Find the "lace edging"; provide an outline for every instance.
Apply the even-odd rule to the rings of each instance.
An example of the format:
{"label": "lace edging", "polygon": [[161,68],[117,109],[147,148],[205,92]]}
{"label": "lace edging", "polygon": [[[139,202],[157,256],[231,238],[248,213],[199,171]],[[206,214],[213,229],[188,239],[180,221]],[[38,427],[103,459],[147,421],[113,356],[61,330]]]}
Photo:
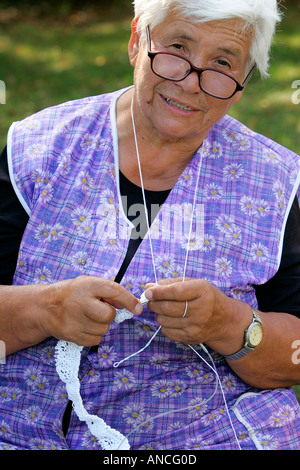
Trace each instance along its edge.
{"label": "lace edging", "polygon": [[[82,346],[75,345],[75,343],[59,340],[55,349],[55,360],[57,372],[61,380],[65,383],[69,399],[72,401],[74,410],[81,421],[85,421],[90,431],[97,439],[103,450],[129,450],[130,446],[127,438],[118,431],[106,424],[104,420],[96,415],[92,415],[87,412],[84,406],[80,393],[80,383],[78,375],[80,366]],[[132,318],[133,314],[126,309],[117,309],[115,323],[121,323],[126,320]],[[143,305],[147,303],[148,299],[142,294],[141,299]]]}

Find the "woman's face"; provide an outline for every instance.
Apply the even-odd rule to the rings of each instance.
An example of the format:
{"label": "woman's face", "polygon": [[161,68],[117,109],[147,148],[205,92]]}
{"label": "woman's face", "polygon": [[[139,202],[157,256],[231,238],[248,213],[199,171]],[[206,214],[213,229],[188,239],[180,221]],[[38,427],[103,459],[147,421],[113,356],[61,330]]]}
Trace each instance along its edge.
{"label": "woman's face", "polygon": [[[136,33],[131,41],[129,48],[129,55],[131,63],[135,68],[134,78],[135,88],[135,108],[136,120],[153,135],[158,135],[160,139],[171,141],[185,141],[198,147],[202,143],[210,128],[226,114],[231,106],[241,98],[242,92],[239,92],[230,99],[225,101],[207,95],[200,89],[198,75],[194,72],[180,82],[174,82],[158,77],[152,72],[150,60],[147,55],[148,45],[140,43],[139,37]],[[249,71],[246,66],[248,61],[251,42],[250,35],[241,33],[236,20],[196,24],[171,14],[163,22],[151,30],[151,50],[155,52],[169,52],[180,55],[188,60],[198,68],[209,67],[226,72],[241,83],[244,81]]]}

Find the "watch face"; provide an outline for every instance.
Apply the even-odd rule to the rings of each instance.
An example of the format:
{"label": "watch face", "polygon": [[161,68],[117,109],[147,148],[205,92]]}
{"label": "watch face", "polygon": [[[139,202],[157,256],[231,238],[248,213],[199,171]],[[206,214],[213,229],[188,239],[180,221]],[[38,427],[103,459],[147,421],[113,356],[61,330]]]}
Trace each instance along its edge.
{"label": "watch face", "polygon": [[249,333],[249,341],[251,345],[252,346],[256,346],[261,342],[263,334],[262,327],[261,325],[256,323],[256,324],[253,325]]}

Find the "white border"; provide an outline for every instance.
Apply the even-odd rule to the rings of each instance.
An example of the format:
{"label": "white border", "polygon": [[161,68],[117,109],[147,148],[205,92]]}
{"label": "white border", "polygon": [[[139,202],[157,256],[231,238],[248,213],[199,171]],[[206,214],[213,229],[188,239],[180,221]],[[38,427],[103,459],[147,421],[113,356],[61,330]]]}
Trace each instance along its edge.
{"label": "white border", "polygon": [[13,123],[9,129],[7,139],[7,158],[9,173],[10,178],[12,186],[13,186],[15,193],[24,209],[29,216],[30,218],[31,212],[31,211],[28,205],[20,191],[15,180],[13,168],[12,153],[12,134],[16,123]]}

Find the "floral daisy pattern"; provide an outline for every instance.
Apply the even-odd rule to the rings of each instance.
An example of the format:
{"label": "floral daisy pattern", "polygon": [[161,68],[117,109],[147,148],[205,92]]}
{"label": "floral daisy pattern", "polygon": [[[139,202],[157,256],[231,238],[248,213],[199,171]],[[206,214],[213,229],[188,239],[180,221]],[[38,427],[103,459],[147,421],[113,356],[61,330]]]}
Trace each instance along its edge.
{"label": "floral daisy pattern", "polygon": [[227,215],[223,215],[219,217],[218,217],[216,221],[216,226],[218,230],[225,234],[229,231],[227,230],[232,230],[232,228],[235,222],[233,217]]}
{"label": "floral daisy pattern", "polygon": [[224,168],[223,173],[224,171],[224,177],[229,180],[235,180],[240,178],[244,175],[245,171],[242,165],[240,164],[234,163],[229,165],[228,165]]}
{"label": "floral daisy pattern", "polygon": [[224,257],[217,259],[215,263],[217,273],[222,277],[227,277],[231,275],[232,271],[232,265],[231,261]]}
{"label": "floral daisy pattern", "polygon": [[71,265],[83,272],[88,268],[92,261],[89,256],[87,252],[81,251],[82,252],[77,252],[72,258]]}
{"label": "floral daisy pattern", "polygon": [[173,266],[175,265],[176,261],[174,257],[170,257],[169,255],[160,255],[159,257],[158,255],[156,259],[157,263],[157,270],[162,273],[165,274],[166,274],[173,270]]}
{"label": "floral daisy pattern", "polygon": [[143,417],[145,413],[145,407],[137,403],[129,405],[127,405],[124,410],[123,413],[123,417],[125,421],[129,424],[134,426],[134,425],[138,424],[143,421]]}
{"label": "floral daisy pattern", "polygon": [[116,371],[115,376],[115,380],[116,386],[118,389],[127,390],[131,389],[136,383],[136,380],[133,373],[129,371]]}
{"label": "floral daisy pattern", "polygon": [[50,182],[50,178],[51,176],[44,171],[39,169],[35,169],[31,174],[31,178],[34,183],[36,187],[41,187],[48,184]]}
{"label": "floral daisy pattern", "polygon": [[48,284],[52,283],[52,278],[51,271],[45,266],[41,267],[43,268],[37,268],[35,271],[34,279],[35,283],[40,284]]}
{"label": "floral daisy pattern", "polygon": [[81,171],[77,177],[75,181],[75,186],[83,191],[91,191],[93,188],[93,180],[89,172]]}
{"label": "floral daisy pattern", "polygon": [[204,189],[204,193],[205,197],[209,200],[217,200],[222,198],[224,194],[223,190],[221,186],[216,184],[217,183],[210,183],[206,185]]}
{"label": "floral daisy pattern", "polygon": [[273,165],[279,165],[280,161],[281,163],[281,158],[278,153],[269,149],[264,149],[263,152],[262,156],[267,162],[272,164]]}
{"label": "floral daisy pattern", "polygon": [[240,210],[248,216],[263,217],[264,217],[269,214],[270,210],[271,210],[270,203],[267,201],[262,199],[258,200],[248,196],[243,196],[240,202]]}
{"label": "floral daisy pattern", "polygon": [[233,224],[227,229],[225,233],[225,237],[229,243],[234,244],[232,245],[237,245],[241,244],[242,240],[242,231],[237,225]]}
{"label": "floral daisy pattern", "polygon": [[87,236],[91,235],[94,229],[94,223],[92,219],[92,217],[88,210],[84,208],[78,208],[71,214],[71,219],[76,228],[82,235]]}
{"label": "floral daisy pattern", "polygon": [[191,187],[193,183],[194,179],[193,173],[192,169],[188,168],[186,168],[182,174],[180,179],[179,182],[186,187]]}
{"label": "floral daisy pattern", "polygon": [[222,146],[219,141],[214,141],[210,147],[209,150],[209,158],[213,159],[217,159],[221,157],[223,152]]}
{"label": "floral daisy pattern", "polygon": [[45,154],[47,149],[46,145],[38,143],[37,144],[33,144],[28,147],[26,151],[26,156],[31,159],[33,160],[37,159],[41,157]]}
{"label": "floral daisy pattern", "polygon": [[[132,449],[213,449],[217,448],[236,449],[239,443],[242,449],[276,449],[299,446],[300,414],[290,390],[269,390],[257,393],[252,401],[248,386],[231,370],[221,355],[198,345],[192,349],[183,343],[176,343],[165,337],[148,305],[142,313],[121,324],[112,321],[109,330],[94,348],[83,348],[79,373],[83,402],[87,409],[127,437]],[[175,280],[184,276],[205,280],[222,289],[227,295],[255,306],[256,298],[252,282],[270,278],[276,268],[289,203],[299,177],[300,164],[294,155],[249,130],[227,115],[219,121],[181,175],[152,225],[153,251],[158,278]],[[113,95],[94,97],[45,110],[35,117],[16,124],[12,134],[13,168],[16,184],[31,214],[20,249],[14,280],[16,284],[46,284],[86,274],[114,281],[127,252],[131,227],[123,216],[122,203],[119,199],[117,153],[112,137],[116,130],[111,104]],[[0,419],[0,449],[25,448],[47,450],[65,448],[100,449],[96,438],[80,420],[71,419],[71,431],[64,436],[61,419],[69,401],[66,385],[59,379],[55,369],[55,338],[49,338],[42,343],[7,357],[7,369],[16,381],[0,380],[0,401],[3,414]],[[140,245],[120,283],[132,294],[139,297],[148,282],[155,282],[149,242],[147,237]],[[247,427],[234,418],[235,438],[226,407],[225,397],[231,416],[237,399],[243,394],[242,417]],[[194,202],[195,208],[191,237],[189,237],[190,221]],[[195,188],[200,160],[201,168],[198,192]],[[178,227],[178,233],[170,235],[171,227]],[[289,429],[296,430],[292,437]]]}
{"label": "floral daisy pattern", "polygon": [[157,396],[161,398],[165,398],[172,395],[173,391],[173,386],[172,382],[164,379],[156,381],[155,381],[151,387],[151,395],[153,396]]}
{"label": "floral daisy pattern", "polygon": [[259,242],[260,243],[255,243],[251,246],[250,253],[251,257],[253,261],[258,261],[259,263],[264,262],[269,258],[269,255],[268,248],[261,243]]}
{"label": "floral daisy pattern", "polygon": [[89,151],[95,149],[98,143],[97,138],[91,134],[86,133],[82,139],[80,145],[82,150]]}
{"label": "floral daisy pattern", "polygon": [[38,226],[35,232],[35,238],[38,240],[45,242],[49,242],[54,241],[62,237],[64,232],[63,226],[59,223],[52,226],[53,225],[43,223],[42,224]]}

